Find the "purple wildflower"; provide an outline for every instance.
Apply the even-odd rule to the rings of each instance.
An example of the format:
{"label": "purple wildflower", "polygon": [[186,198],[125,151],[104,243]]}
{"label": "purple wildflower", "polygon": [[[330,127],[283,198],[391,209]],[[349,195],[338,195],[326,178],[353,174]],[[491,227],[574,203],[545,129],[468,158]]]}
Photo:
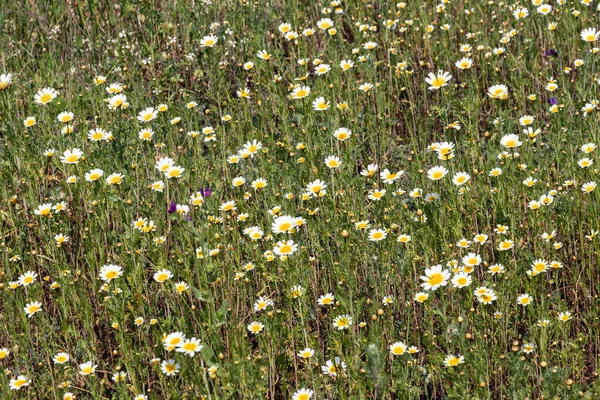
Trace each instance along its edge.
{"label": "purple wildflower", "polygon": [[169,214],[175,213],[177,208],[176,203],[173,201],[172,201],[169,206],[167,211],[168,211]]}

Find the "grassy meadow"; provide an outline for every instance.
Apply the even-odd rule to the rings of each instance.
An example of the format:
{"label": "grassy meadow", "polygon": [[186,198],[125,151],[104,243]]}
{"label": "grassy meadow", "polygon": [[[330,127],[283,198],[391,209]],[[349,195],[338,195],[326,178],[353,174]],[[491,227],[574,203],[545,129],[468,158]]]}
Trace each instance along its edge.
{"label": "grassy meadow", "polygon": [[599,362],[600,352],[600,195],[598,169],[600,70],[600,2],[591,0],[505,1],[272,0],[58,1],[28,0],[3,3],[0,19],[0,349],[0,399],[543,399],[600,398]]}

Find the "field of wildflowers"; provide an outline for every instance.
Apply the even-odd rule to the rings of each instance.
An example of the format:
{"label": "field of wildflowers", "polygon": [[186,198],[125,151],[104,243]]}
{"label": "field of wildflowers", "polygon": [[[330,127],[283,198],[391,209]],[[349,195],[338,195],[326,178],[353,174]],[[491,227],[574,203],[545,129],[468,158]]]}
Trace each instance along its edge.
{"label": "field of wildflowers", "polygon": [[542,399],[599,398],[600,310],[598,150],[600,81],[600,3],[596,0],[438,0],[434,1],[336,0],[41,1],[5,3],[0,18],[0,367],[0,399]]}

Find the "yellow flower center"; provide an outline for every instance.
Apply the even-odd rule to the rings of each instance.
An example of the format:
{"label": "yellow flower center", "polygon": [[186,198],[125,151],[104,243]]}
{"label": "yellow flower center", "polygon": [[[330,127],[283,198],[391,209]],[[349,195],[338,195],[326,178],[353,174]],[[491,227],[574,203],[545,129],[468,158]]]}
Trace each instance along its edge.
{"label": "yellow flower center", "polygon": [[534,267],[536,271],[541,272],[542,272],[546,270],[546,265],[541,263],[539,263],[534,266]]}
{"label": "yellow flower center", "polygon": [[52,95],[49,93],[44,93],[40,98],[40,102],[44,104],[52,100]]}
{"label": "yellow flower center", "polygon": [[185,345],[184,343],[183,349],[187,351],[195,351],[197,347],[198,346],[194,343],[186,343]]}
{"label": "yellow flower center", "polygon": [[438,88],[442,86],[446,83],[446,79],[442,77],[436,77],[436,78],[432,80],[431,85]]}
{"label": "yellow flower center", "polygon": [[166,364],[165,367],[166,371],[170,373],[175,371],[176,368],[174,364]]}
{"label": "yellow flower center", "polygon": [[459,359],[456,357],[454,357],[449,360],[448,361],[448,365],[453,366],[457,366],[459,362]]}
{"label": "yellow flower center", "polygon": [[286,244],[280,247],[280,253],[285,254],[287,254],[291,252],[292,250],[292,246]]}
{"label": "yellow flower center", "polygon": [[14,382],[14,386],[16,387],[20,387],[24,385],[27,381],[28,380],[23,379],[19,379],[15,381]]}
{"label": "yellow flower center", "polygon": [[288,230],[292,227],[292,223],[288,222],[284,222],[279,226],[279,230],[283,231],[287,231]]}
{"label": "yellow flower center", "polygon": [[437,272],[435,273],[433,273],[429,278],[428,283],[432,286],[437,285],[443,282],[444,278],[444,277],[441,273]]}

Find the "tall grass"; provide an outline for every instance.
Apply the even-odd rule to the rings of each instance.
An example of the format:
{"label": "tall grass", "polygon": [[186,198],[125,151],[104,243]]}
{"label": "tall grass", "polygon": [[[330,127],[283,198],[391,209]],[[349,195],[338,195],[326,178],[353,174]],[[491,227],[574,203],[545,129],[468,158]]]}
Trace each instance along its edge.
{"label": "tall grass", "polygon": [[[515,4],[496,1],[404,2],[349,0],[341,2],[282,1],[48,2],[6,3],[0,16],[0,73],[11,74],[12,83],[0,92],[0,229],[0,364],[7,372],[0,377],[2,398],[56,399],[75,398],[301,399],[302,387],[316,399],[503,398],[597,398],[599,339],[598,190],[582,191],[582,185],[597,180],[594,145],[599,141],[597,47],[579,36],[584,29],[598,26],[598,5],[567,0],[551,1],[552,11],[543,16],[531,2],[520,2],[530,15],[515,19]],[[201,349],[194,355],[166,347],[163,339],[175,331],[200,340]],[[444,287],[423,288],[428,269],[439,264],[450,276]],[[121,82],[129,106],[109,109],[107,88]],[[166,156],[185,171],[169,180],[155,165]],[[281,234],[272,227],[277,215],[302,219],[303,223]],[[445,70],[453,77],[441,87],[431,91],[427,76]],[[43,88],[54,88],[60,94],[45,105],[33,98]],[[84,154],[75,164],[60,162],[64,152],[78,147]],[[137,118],[142,109],[167,107],[146,124]],[[66,210],[36,215],[40,205],[65,202]],[[119,265],[123,275],[101,280],[104,265]],[[507,85],[507,99],[494,99],[488,92],[493,85]],[[293,100],[289,95],[298,85],[311,88],[308,97]],[[92,141],[87,132],[101,127],[113,137]],[[284,22],[300,36],[289,41],[279,29]],[[325,111],[314,110],[313,101],[321,96],[331,104]],[[436,165],[449,172],[439,180],[427,176]],[[322,180],[325,190],[307,194],[307,185]],[[465,288],[451,282],[463,272],[471,282]],[[172,376],[162,364],[170,359],[180,366]],[[96,182],[85,179],[93,168],[105,172]],[[353,132],[345,141],[333,136],[340,127]],[[451,182],[460,171],[471,177],[464,185]],[[112,173],[124,174],[120,185],[105,182]],[[150,142],[138,138],[142,128],[154,130]],[[246,228],[259,227],[264,234],[254,241]],[[155,274],[165,268],[173,275],[162,283]],[[338,156],[341,165],[330,169],[324,159]],[[323,372],[329,362],[337,365],[337,377]],[[290,239],[298,248],[286,257],[284,245]],[[30,316],[24,309],[33,301],[42,307]],[[466,56],[472,67],[460,70],[455,64]],[[75,115],[70,123],[56,120],[65,111]],[[324,75],[314,73],[318,63],[331,65]],[[218,38],[215,45],[200,46],[209,34]],[[389,348],[398,341],[405,345],[396,356]],[[519,147],[507,143],[509,134],[518,134]],[[248,330],[253,321],[264,325],[258,334]],[[372,240],[376,228],[385,231],[384,240]],[[61,351],[70,355],[64,364],[54,360]],[[344,72],[339,63],[350,59],[355,65]],[[91,374],[80,365],[90,361],[97,367]],[[386,184],[384,169],[399,176]],[[315,350],[310,358],[298,356],[306,347]],[[38,274],[32,283],[24,281],[26,272]],[[332,26],[321,30],[322,18],[330,18]],[[262,188],[251,187],[261,177],[268,183]],[[335,298],[330,304],[319,304],[328,293]],[[532,299],[528,305],[518,304],[524,293]],[[161,192],[150,187],[159,180],[165,184]],[[378,164],[375,172],[360,174],[371,164]],[[271,56],[269,61],[256,56],[262,49]],[[228,201],[236,201],[234,210],[222,210]],[[514,246],[504,251],[500,245],[510,239]],[[247,99],[237,95],[243,88],[251,92]],[[35,125],[25,127],[26,118],[35,117]],[[59,246],[58,233],[70,238]],[[255,141],[263,146],[256,151],[248,145]],[[387,191],[377,200],[376,189]]]}

